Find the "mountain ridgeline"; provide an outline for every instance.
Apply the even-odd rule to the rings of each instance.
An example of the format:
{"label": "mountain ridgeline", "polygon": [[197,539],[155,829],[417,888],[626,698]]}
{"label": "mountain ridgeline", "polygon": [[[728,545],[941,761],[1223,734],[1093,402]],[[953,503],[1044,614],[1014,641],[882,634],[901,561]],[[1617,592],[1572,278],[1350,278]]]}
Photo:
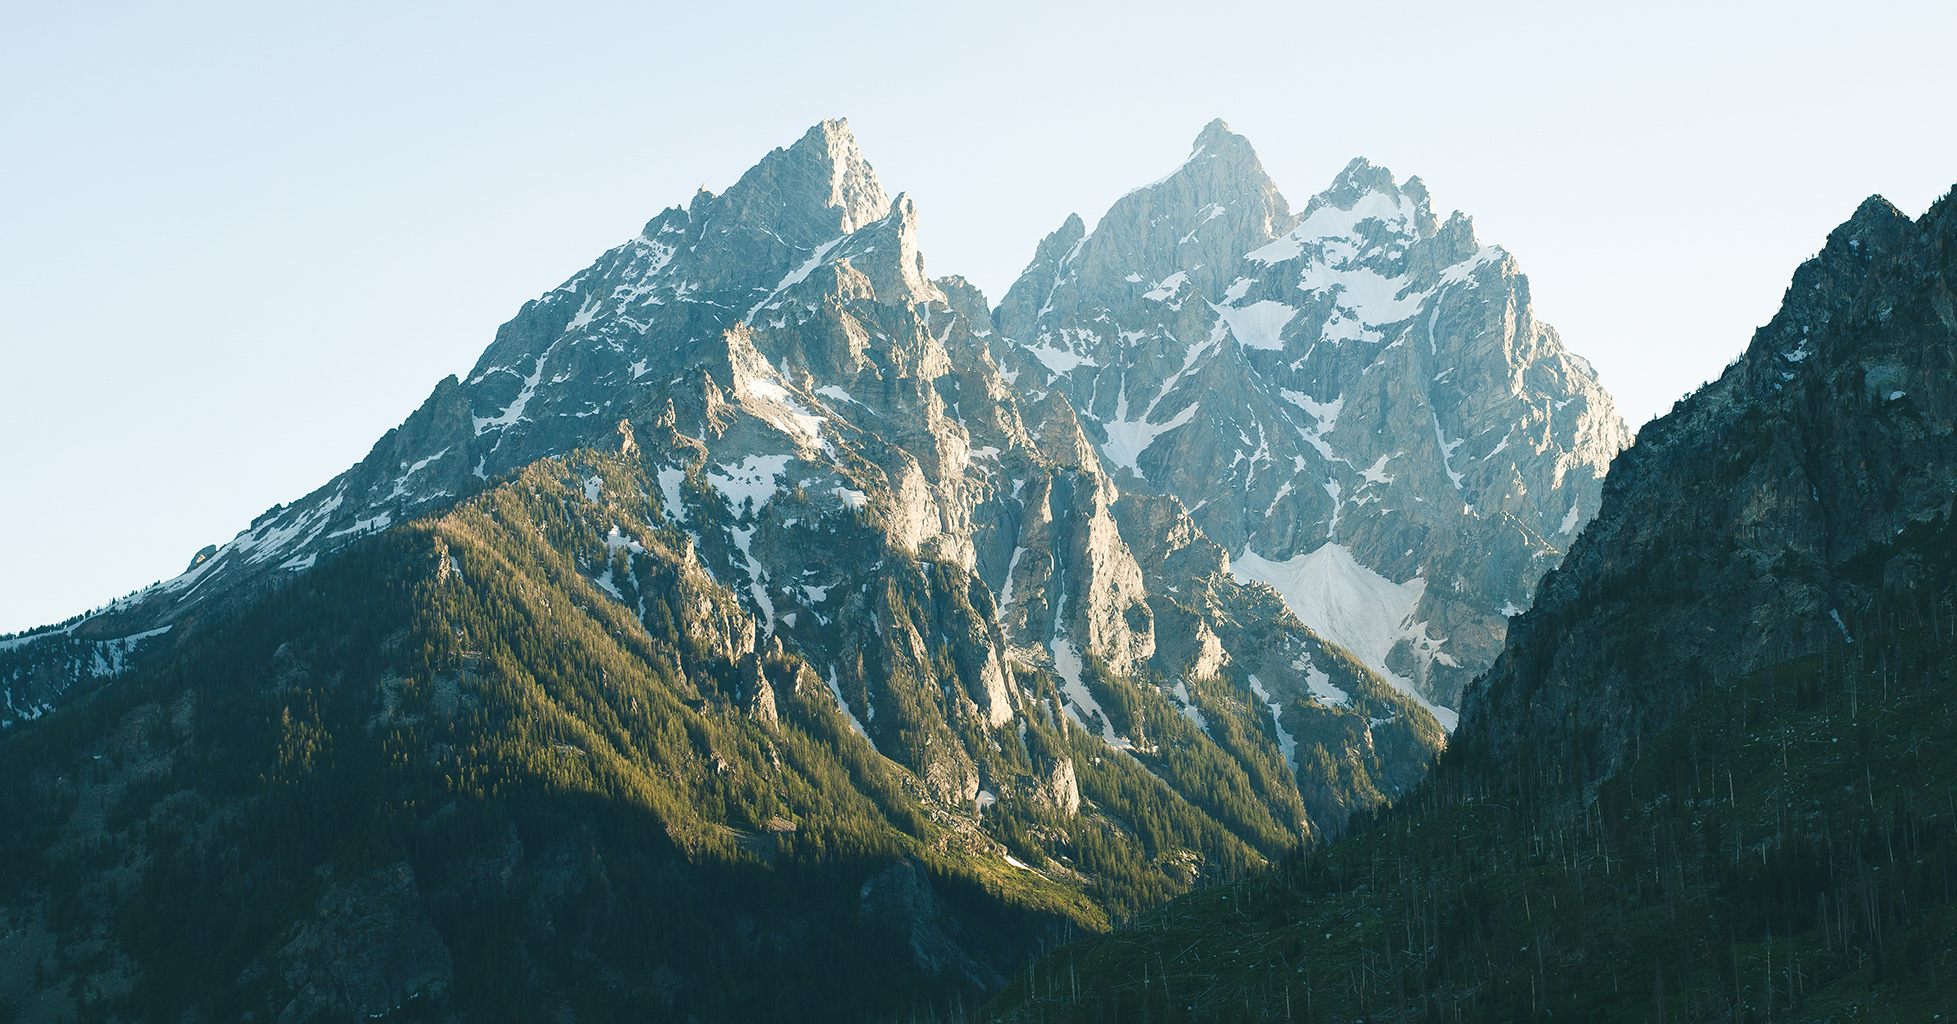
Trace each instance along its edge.
{"label": "mountain ridgeline", "polygon": [[1503,652],[1467,693],[1460,728],[1420,789],[1353,836],[1288,860],[1277,872],[1179,898],[1116,937],[1084,939],[1037,962],[986,1011],[986,1020],[1756,1021],[1931,1020],[1957,1012],[1956,808],[1957,598],[1957,305],[1957,197],[1947,194],[1914,221],[1877,196],[1865,202],[1794,275],[1780,310],[1724,374],[1645,427],[1610,469],[1597,515],[1510,630]]}
{"label": "mountain ridgeline", "polygon": [[465,377],[448,377],[356,466],[197,556],[183,574],[63,624],[0,641],[0,799],[6,811],[0,1001],[22,1020],[456,1018],[839,1020],[972,1011],[1036,952],[1131,921],[1193,887],[1257,874],[1412,791],[1443,748],[1466,679],[1492,661],[1507,623],[1598,503],[1601,469],[1628,438],[1592,372],[1533,317],[1513,258],[1431,213],[1424,187],[1357,160],[1295,217],[1242,138],[1213,122],[1177,172],[1118,201],[1091,234],[1076,217],[1046,242],[997,310],[962,278],[927,276],[911,198],[887,194],[843,122],[824,122],[717,194],[703,190],[517,313]]}

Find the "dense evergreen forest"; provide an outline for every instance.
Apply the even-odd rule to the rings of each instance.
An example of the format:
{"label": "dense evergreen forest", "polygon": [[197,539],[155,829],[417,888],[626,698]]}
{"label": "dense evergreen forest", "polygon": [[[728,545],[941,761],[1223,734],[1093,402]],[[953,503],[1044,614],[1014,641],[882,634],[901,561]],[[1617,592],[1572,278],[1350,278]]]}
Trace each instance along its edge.
{"label": "dense evergreen forest", "polygon": [[1433,785],[1343,841],[1296,855],[1268,875],[1183,896],[1124,932],[1080,941],[1030,965],[984,1015],[998,1021],[1433,1021],[1437,1022],[1930,1020],[1957,1011],[1957,807],[1951,803],[1957,775],[1957,600],[1949,589],[1885,597],[1846,623],[1840,643],[1740,679],[1701,679],[1695,703],[1587,801],[1566,802],[1524,792],[1449,791],[1466,773],[1441,769]]}

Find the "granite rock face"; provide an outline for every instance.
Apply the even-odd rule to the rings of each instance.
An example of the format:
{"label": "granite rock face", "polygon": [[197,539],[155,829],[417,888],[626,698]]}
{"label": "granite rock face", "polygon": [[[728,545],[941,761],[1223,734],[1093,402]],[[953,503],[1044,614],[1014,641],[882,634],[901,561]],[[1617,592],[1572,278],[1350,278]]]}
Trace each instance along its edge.
{"label": "granite rock face", "polygon": [[997,310],[992,352],[1023,393],[1067,395],[1121,489],[1177,496],[1206,535],[1228,550],[1237,577],[1273,584],[1303,621],[1451,721],[1463,687],[1500,649],[1507,616],[1528,604],[1538,577],[1556,563],[1595,508],[1604,468],[1630,438],[1592,369],[1531,313],[1527,282],[1512,255],[1479,242],[1467,217],[1435,218],[1424,186],[1357,159],[1294,215],[1246,141],[1218,120],[1204,129],[1184,166],[1116,202],[1090,234],[1076,216],[1047,238]]}
{"label": "granite rock face", "polygon": [[1794,275],[1780,310],[1724,374],[1645,427],[1611,468],[1597,516],[1513,627],[1503,654],[1469,698],[1451,759],[1468,770],[1470,784],[1502,788],[1530,782],[1580,798],[1627,761],[1702,689],[1746,671],[1852,642],[1865,616],[1880,615],[1884,601],[1929,578],[1923,554],[1951,551],[1952,496],[1957,493],[1957,314],[1953,314],[1957,213],[1947,195],[1915,223],[1878,196],[1867,200]]}

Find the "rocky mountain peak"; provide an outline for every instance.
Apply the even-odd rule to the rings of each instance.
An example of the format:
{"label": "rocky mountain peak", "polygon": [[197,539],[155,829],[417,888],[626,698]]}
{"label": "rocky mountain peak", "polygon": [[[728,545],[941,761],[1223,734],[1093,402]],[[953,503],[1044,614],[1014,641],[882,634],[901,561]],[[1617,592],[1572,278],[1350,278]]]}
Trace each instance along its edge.
{"label": "rocky mountain peak", "polygon": [[918,246],[918,212],[908,193],[900,193],[889,205],[887,212],[881,219],[855,232],[847,248],[858,254],[852,257],[853,266],[869,277],[879,301],[893,305],[904,305],[929,301],[945,301],[945,297],[925,273],[923,256]]}
{"label": "rocky mountain peak", "polygon": [[777,232],[791,244],[818,244],[886,217],[891,202],[844,120],[826,120],[814,126],[791,146],[771,151],[713,204],[711,215],[722,229],[737,227]]}
{"label": "rocky mountain peak", "polygon": [[1829,329],[1839,317],[1846,316],[1865,285],[1869,267],[1883,255],[1907,242],[1913,221],[1878,194],[1862,202],[1852,216],[1830,232],[1823,249],[1796,269],[1774,319],[1755,333],[1744,359],[1721,378],[1719,392],[1724,401],[1770,401],[1789,382],[1837,356],[1823,350],[1828,346],[1855,342],[1857,335]]}
{"label": "rocky mountain peak", "polygon": [[1314,198],[1311,206],[1334,205],[1349,210],[1358,199],[1370,193],[1377,193],[1397,197],[1403,192],[1396,184],[1394,174],[1387,168],[1373,164],[1364,156],[1355,156],[1335,178],[1327,189]]}
{"label": "rocky mountain peak", "polygon": [[1828,237],[1828,248],[1833,249],[1845,246],[1855,250],[1865,245],[1880,250],[1886,250],[1905,237],[1905,232],[1912,222],[1910,218],[1880,194],[1871,196],[1862,202],[1848,220],[1831,232]]}
{"label": "rocky mountain peak", "polygon": [[1185,282],[1204,295],[1223,291],[1237,277],[1247,238],[1272,240],[1296,223],[1280,190],[1264,170],[1250,142],[1219,119],[1209,123],[1192,143],[1190,156],[1169,174],[1116,200],[1090,234],[1075,214],[1039,245],[1033,262],[1001,302],[996,318],[1005,335],[1037,336],[1043,317],[1100,315],[1105,297],[1119,295],[1124,302],[1166,288],[1171,301]]}
{"label": "rocky mountain peak", "polygon": [[1248,140],[1234,132],[1226,121],[1220,117],[1213,119],[1205,125],[1191,145],[1192,157],[1197,153],[1209,149],[1220,150],[1227,147],[1240,146],[1248,147]]}
{"label": "rocky mountain peak", "polygon": [[[1253,261],[1272,263],[1295,258],[1308,250],[1335,265],[1384,257],[1391,262],[1404,257],[1411,244],[1433,237],[1440,231],[1425,184],[1417,176],[1397,185],[1392,171],[1355,156],[1325,190],[1313,196],[1302,209],[1297,227],[1267,248],[1250,254]],[[1472,224],[1457,212],[1454,216],[1463,222],[1470,253],[1473,248]],[[1347,252],[1346,242],[1356,239],[1369,244]],[[1449,251],[1458,251],[1460,246],[1448,246]]]}
{"label": "rocky mountain peak", "polygon": [[1217,196],[1235,193],[1258,194],[1270,193],[1282,202],[1273,183],[1264,170],[1253,146],[1247,138],[1234,132],[1221,118],[1210,122],[1192,142],[1190,154],[1176,171],[1148,188],[1157,189],[1179,181]]}

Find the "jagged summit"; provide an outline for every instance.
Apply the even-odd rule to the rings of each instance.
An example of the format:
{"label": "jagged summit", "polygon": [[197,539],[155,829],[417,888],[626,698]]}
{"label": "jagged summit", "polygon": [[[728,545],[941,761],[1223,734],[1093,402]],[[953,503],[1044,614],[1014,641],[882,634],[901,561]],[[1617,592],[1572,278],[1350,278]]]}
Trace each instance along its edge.
{"label": "jagged summit", "polygon": [[1178,182],[1195,184],[1213,193],[1245,192],[1254,193],[1275,189],[1248,139],[1232,130],[1221,118],[1211,121],[1191,143],[1190,154],[1176,171],[1139,191],[1160,189]]}
{"label": "jagged summit", "polygon": [[1124,487],[1180,497],[1207,535],[1231,551],[1237,574],[1277,585],[1308,624],[1433,704],[1448,705],[1499,647],[1506,615],[1527,604],[1535,582],[1595,508],[1597,483],[1628,434],[1590,368],[1530,313],[1526,280],[1508,252],[1481,244],[1464,214],[1437,222],[1425,183],[1355,158],[1295,216],[1242,137],[1212,121],[1175,173],[1120,198],[1090,233],[1074,218],[1048,238],[995,313],[994,355],[1024,389],[1064,391]]}
{"label": "jagged summit", "polygon": [[1914,221],[1880,194],[1866,198],[1847,220],[1830,232],[1821,255],[1840,261],[1846,259],[1863,263],[1905,242]]}
{"label": "jagged summit", "polygon": [[[1374,192],[1397,195],[1400,191],[1392,171],[1386,167],[1374,164],[1365,156],[1354,156],[1325,190],[1314,196],[1310,205],[1330,204],[1348,208],[1353,200],[1367,193]],[[1410,178],[1410,182],[1418,181],[1418,177]]]}
{"label": "jagged summit", "polygon": [[1234,132],[1224,118],[1216,117],[1206,124],[1192,143],[1192,154],[1213,145],[1236,145],[1240,140],[1243,145],[1249,145],[1244,137]]}
{"label": "jagged summit", "polygon": [[736,226],[785,234],[792,243],[818,243],[856,230],[888,215],[890,202],[868,161],[864,158],[845,120],[826,120],[814,126],[789,148],[772,150],[723,195],[715,198],[709,210],[691,211],[725,229]]}
{"label": "jagged summit", "polygon": [[1192,281],[1204,293],[1221,292],[1236,275],[1247,238],[1274,239],[1296,223],[1282,194],[1263,168],[1250,142],[1219,119],[1211,122],[1191,145],[1191,155],[1170,174],[1115,201],[1090,236],[1076,214],[1040,244],[1033,262],[1003,298],[995,318],[1005,336],[1027,336],[1042,318],[1076,313],[1094,304],[1094,293],[1111,277],[1137,297],[1168,281]]}
{"label": "jagged summit", "polygon": [[1841,344],[1846,336],[1823,329],[1844,313],[1862,287],[1869,265],[1907,240],[1913,221],[1878,194],[1863,201],[1848,219],[1831,231],[1821,251],[1797,268],[1772,321],[1755,332],[1742,365],[1747,384],[1734,392],[1764,397],[1794,377],[1811,370],[1820,363],[1813,359],[1825,344]]}
{"label": "jagged summit", "polygon": [[[1389,278],[1412,272],[1417,291],[1429,288],[1440,270],[1474,256],[1479,248],[1469,218],[1456,211],[1446,228],[1447,243],[1416,247],[1443,232],[1431,209],[1430,199],[1422,179],[1411,177],[1401,186],[1390,170],[1356,156],[1325,190],[1311,197],[1301,212],[1297,226],[1269,245],[1249,253],[1245,259],[1267,265],[1296,260],[1303,256],[1333,272],[1369,265]],[[1361,308],[1362,299],[1351,281],[1340,281],[1344,310],[1359,317],[1391,315]],[[1407,261],[1420,248],[1419,269]],[[1399,298],[1379,292],[1379,298]]]}

